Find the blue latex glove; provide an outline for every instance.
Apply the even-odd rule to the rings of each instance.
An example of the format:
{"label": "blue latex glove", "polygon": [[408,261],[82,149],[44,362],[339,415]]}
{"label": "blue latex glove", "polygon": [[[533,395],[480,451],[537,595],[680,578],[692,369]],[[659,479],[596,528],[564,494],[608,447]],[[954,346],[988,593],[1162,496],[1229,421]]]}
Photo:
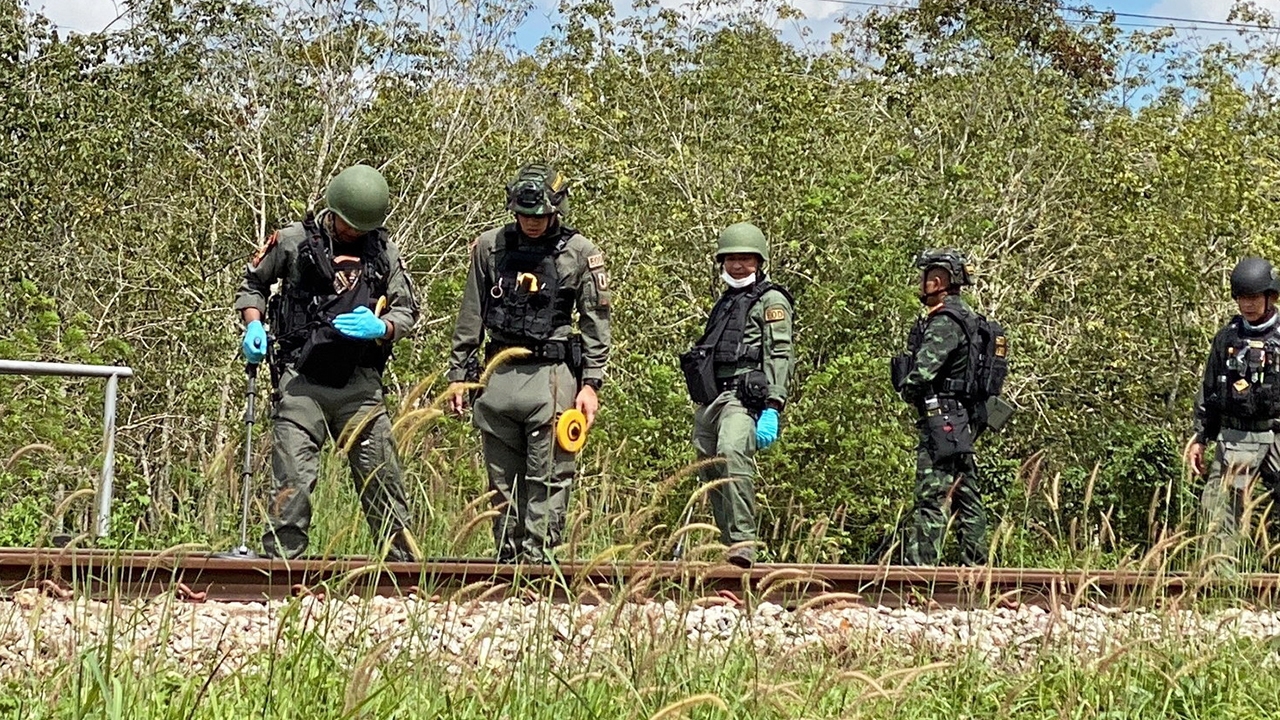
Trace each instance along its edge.
{"label": "blue latex glove", "polygon": [[247,325],[242,341],[242,352],[246,361],[250,364],[259,364],[264,360],[267,354],[268,340],[263,324],[260,320],[254,320]]}
{"label": "blue latex glove", "polygon": [[367,307],[361,306],[351,312],[338,315],[333,322],[334,327],[341,333],[347,337],[359,340],[372,340],[384,337],[387,331],[386,323],[380,319]]}
{"label": "blue latex glove", "polygon": [[756,441],[758,450],[764,450],[777,440],[779,433],[779,412],[773,408],[766,408],[762,413],[756,424]]}

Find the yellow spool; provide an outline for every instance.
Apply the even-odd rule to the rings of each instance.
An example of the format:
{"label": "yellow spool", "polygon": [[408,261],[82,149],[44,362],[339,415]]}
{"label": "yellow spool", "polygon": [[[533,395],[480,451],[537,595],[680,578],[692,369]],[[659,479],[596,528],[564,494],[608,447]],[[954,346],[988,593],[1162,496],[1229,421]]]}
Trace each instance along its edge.
{"label": "yellow spool", "polygon": [[577,454],[585,444],[587,433],[587,424],[585,415],[577,409],[568,409],[561,414],[556,424],[556,439],[560,448],[568,453]]}

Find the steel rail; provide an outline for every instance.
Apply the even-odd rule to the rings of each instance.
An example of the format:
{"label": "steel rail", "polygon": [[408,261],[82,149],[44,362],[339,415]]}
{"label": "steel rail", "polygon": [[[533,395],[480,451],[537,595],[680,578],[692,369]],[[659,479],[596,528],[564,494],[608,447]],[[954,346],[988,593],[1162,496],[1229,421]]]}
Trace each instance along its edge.
{"label": "steel rail", "polygon": [[8,596],[25,589],[38,589],[60,597],[86,596],[103,600],[171,596],[190,601],[264,602],[305,594],[446,597],[465,587],[469,595],[499,596],[523,592],[593,604],[619,597],[642,599],[679,596],[724,597],[730,601],[767,600],[795,606],[804,603],[847,602],[893,606],[930,602],[957,607],[983,607],[1006,604],[1135,606],[1214,595],[1242,598],[1257,606],[1280,606],[1280,574],[1243,574],[1228,582],[1194,575],[1131,570],[1076,570],[836,565],[759,564],[751,570],[702,562],[567,562],[557,565],[514,566],[467,558],[439,559],[423,563],[383,563],[364,558],[284,560],[220,558],[205,554],[74,549],[0,548],[0,595]]}

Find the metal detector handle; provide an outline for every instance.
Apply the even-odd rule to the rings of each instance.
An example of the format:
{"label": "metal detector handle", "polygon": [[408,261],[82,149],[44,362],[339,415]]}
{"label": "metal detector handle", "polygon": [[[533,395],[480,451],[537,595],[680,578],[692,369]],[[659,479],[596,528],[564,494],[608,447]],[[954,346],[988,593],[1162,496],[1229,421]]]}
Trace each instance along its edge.
{"label": "metal detector handle", "polygon": [[[673,551],[672,561],[680,561],[684,553],[684,541],[688,534],[683,534],[679,539]],[[682,527],[677,529],[678,530],[688,525],[692,518],[693,510],[693,503],[691,502],[685,514]]]}
{"label": "metal detector handle", "polygon": [[240,531],[240,544],[234,554],[243,557],[255,557],[254,553],[247,547],[247,527],[251,494],[250,489],[253,474],[252,469],[252,450],[253,428],[255,421],[256,381],[259,363],[246,363],[245,372],[247,378],[246,399],[244,456],[241,479],[242,491],[242,501]]}

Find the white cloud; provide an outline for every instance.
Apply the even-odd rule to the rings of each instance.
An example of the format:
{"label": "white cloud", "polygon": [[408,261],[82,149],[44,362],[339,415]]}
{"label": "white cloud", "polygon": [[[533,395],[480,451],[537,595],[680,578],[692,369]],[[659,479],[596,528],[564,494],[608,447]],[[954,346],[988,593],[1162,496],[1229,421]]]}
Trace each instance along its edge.
{"label": "white cloud", "polygon": [[46,16],[61,30],[68,30],[85,33],[101,31],[120,16],[125,9],[123,2],[118,4],[112,0],[32,0],[31,9]]}

